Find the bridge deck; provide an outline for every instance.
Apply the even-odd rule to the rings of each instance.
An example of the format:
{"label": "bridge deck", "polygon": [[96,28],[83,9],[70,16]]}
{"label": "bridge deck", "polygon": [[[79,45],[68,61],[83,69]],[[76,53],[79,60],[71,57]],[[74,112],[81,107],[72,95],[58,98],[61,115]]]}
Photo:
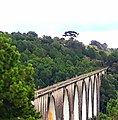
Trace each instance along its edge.
{"label": "bridge deck", "polygon": [[55,84],[51,86],[45,87],[47,88],[40,89],[35,92],[36,96],[35,98],[36,98],[45,94],[50,93],[58,89],[63,88],[63,87],[76,82],[77,81],[83,80],[84,79],[95,74],[102,72],[103,70],[107,70],[109,68],[107,67],[101,69],[85,74],[83,74],[79,76],[66,80]]}

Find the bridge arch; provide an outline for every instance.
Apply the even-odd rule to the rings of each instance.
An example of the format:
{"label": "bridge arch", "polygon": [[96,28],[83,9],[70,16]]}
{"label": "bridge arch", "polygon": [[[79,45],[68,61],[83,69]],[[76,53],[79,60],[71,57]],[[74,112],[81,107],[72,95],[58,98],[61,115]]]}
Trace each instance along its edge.
{"label": "bridge arch", "polygon": [[82,88],[82,120],[86,120],[87,118],[87,100],[86,95],[87,97],[86,88],[86,84],[84,80],[83,79]]}
{"label": "bridge arch", "polygon": [[89,84],[88,97],[88,119],[91,119],[92,117],[92,113],[93,115],[92,110],[92,81],[90,77],[89,80]]}
{"label": "bridge arch", "polygon": [[48,100],[48,120],[56,120],[56,113],[55,104],[55,100],[53,96],[54,95],[49,95]]}
{"label": "bridge arch", "polygon": [[97,75],[95,75],[94,78],[93,91],[93,116],[96,117],[97,115]]}
{"label": "bridge arch", "polygon": [[79,90],[77,85],[75,83],[74,90],[74,120],[79,120],[80,115],[78,114],[80,113],[79,106]]}
{"label": "bridge arch", "polygon": [[[79,120],[86,120],[90,118],[92,113],[92,119],[95,117],[98,118],[100,97],[100,93],[101,79],[105,73],[107,69],[108,68],[102,68],[104,69],[97,70],[83,75],[77,76],[66,81],[61,82],[51,86],[38,90],[35,92],[35,96],[34,105],[36,110],[41,113],[42,117],[43,120],[74,120],[74,118],[77,119],[79,118]],[[48,117],[48,116],[51,110],[52,111],[50,115],[54,117]],[[92,112],[93,113],[89,112],[91,108],[92,108]],[[79,111],[79,115],[76,114],[76,112]],[[79,104],[78,107],[75,105]],[[89,97],[92,96],[92,98]],[[92,105],[91,103],[92,100]],[[90,107],[91,105],[92,107]],[[78,109],[77,111],[76,110],[77,109]]]}
{"label": "bridge arch", "polygon": [[70,112],[69,103],[69,98],[68,91],[65,87],[64,91],[63,102],[63,120],[70,120],[70,113],[69,110]]}

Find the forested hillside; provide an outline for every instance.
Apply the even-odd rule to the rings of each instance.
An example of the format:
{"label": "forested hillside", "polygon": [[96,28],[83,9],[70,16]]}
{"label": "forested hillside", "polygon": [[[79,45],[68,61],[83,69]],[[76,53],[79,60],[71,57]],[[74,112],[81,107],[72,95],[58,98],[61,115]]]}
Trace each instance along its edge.
{"label": "forested hillside", "polygon": [[85,46],[83,43],[71,38],[68,40],[63,39],[65,38],[60,38],[56,37],[52,38],[49,36],[45,36],[45,35],[40,38],[35,32],[30,32],[22,34],[18,32],[19,33],[11,33],[12,43],[12,45],[15,45],[20,53],[21,53],[21,61],[24,63],[31,63],[35,69],[35,73],[34,77],[35,81],[35,84],[37,88],[42,88],[48,86],[66,79],[74,77],[74,76],[89,72],[93,70],[98,69],[98,67],[102,67],[104,66],[103,62],[106,61],[107,54],[101,49],[96,49],[95,47]]}
{"label": "forested hillside", "polygon": [[[9,55],[10,56],[12,61],[9,65],[10,66],[14,67],[11,63],[18,60],[19,61],[21,61],[17,63],[18,66],[21,65],[21,67],[24,71],[19,74],[21,74],[21,78],[18,79],[23,79],[22,77],[22,73],[24,72],[25,74],[26,80],[24,83],[30,87],[37,89],[39,89],[56,83],[79,75],[85,73],[101,68],[107,66],[109,66],[108,72],[108,76],[107,74],[102,81],[101,92],[101,120],[117,120],[118,118],[118,93],[117,95],[118,87],[118,49],[109,49],[108,50],[106,42],[102,44],[94,40],[92,40],[90,45],[86,46],[81,42],[80,42],[72,37],[70,37],[67,41],[63,38],[47,36],[45,35],[41,37],[37,37],[39,35],[32,31],[27,32],[29,33],[22,33],[18,32],[16,33],[14,32],[10,34],[1,32],[0,45],[4,44],[5,41],[1,41],[4,39],[7,40],[5,39],[11,38],[10,41],[12,41],[7,43],[10,48],[18,52],[19,56],[18,58],[13,56],[13,60],[9,53],[7,53],[6,58],[2,52],[3,51],[7,49],[1,46],[0,47],[0,57],[1,57],[0,61],[1,69],[10,69],[6,67],[7,59],[8,61],[7,55]],[[10,78],[14,80],[14,76],[10,76],[10,72],[9,74]],[[1,109],[2,103],[1,101],[0,112],[0,118],[1,116]],[[0,81],[4,79],[2,77],[0,74]],[[14,47],[12,48],[11,46],[16,46],[16,48]],[[3,62],[5,66],[4,68],[3,66]],[[34,86],[31,85],[32,82]],[[2,99],[5,100],[6,98]],[[26,68],[23,67],[26,66]],[[29,71],[28,75],[27,73]],[[5,91],[2,92],[5,93]],[[33,117],[36,118],[36,116]],[[18,71],[17,74],[19,73]],[[27,80],[28,78],[28,83]],[[32,93],[33,95],[33,90]],[[31,97],[30,95],[29,98]]]}

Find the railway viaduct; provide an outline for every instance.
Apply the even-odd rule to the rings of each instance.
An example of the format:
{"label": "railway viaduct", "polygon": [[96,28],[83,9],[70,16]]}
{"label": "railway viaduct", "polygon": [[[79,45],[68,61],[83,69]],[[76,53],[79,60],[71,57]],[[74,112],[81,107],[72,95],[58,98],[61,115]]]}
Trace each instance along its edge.
{"label": "railway viaduct", "polygon": [[42,119],[45,120],[92,120],[93,118],[98,119],[99,119],[100,101],[100,90],[101,80],[104,74],[106,73],[107,69],[108,68],[105,68],[98,70],[85,74],[81,75],[71,79],[64,81],[42,89],[36,91],[35,94],[34,107],[35,105],[36,110],[42,114]]}

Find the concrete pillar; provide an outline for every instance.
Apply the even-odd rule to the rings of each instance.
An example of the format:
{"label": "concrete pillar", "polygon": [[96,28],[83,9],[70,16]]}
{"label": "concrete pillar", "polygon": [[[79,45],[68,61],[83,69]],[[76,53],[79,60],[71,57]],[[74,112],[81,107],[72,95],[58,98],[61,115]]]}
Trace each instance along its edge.
{"label": "concrete pillar", "polygon": [[87,120],[87,108],[86,95],[86,87],[85,83],[83,83],[82,92],[82,120]]}
{"label": "concrete pillar", "polygon": [[82,120],[82,86],[83,80],[82,80],[80,81],[79,81],[76,83],[78,87],[79,95],[79,119]]}
{"label": "concrete pillar", "polygon": [[69,104],[69,108],[70,116],[70,120],[73,120],[74,118],[74,88],[75,84],[74,83],[69,85],[66,87],[66,88],[68,92]]}
{"label": "concrete pillar", "polygon": [[72,120],[80,120],[79,117],[79,111],[80,113],[79,108],[79,92],[77,86],[75,86],[74,99],[74,119]]}
{"label": "concrete pillar", "polygon": [[50,96],[49,101],[48,116],[48,120],[56,120],[56,115],[55,104],[53,96]]}
{"label": "concrete pillar", "polygon": [[53,94],[55,101],[55,107],[57,108],[55,108],[57,112],[56,113],[56,119],[59,120],[63,120],[63,105],[64,97],[63,99],[64,95],[64,90],[63,89],[65,88],[61,88],[53,92]]}
{"label": "concrete pillar", "polygon": [[92,117],[92,83],[90,78],[89,83],[89,95],[88,102],[89,100],[88,105],[88,119],[91,119]]}

